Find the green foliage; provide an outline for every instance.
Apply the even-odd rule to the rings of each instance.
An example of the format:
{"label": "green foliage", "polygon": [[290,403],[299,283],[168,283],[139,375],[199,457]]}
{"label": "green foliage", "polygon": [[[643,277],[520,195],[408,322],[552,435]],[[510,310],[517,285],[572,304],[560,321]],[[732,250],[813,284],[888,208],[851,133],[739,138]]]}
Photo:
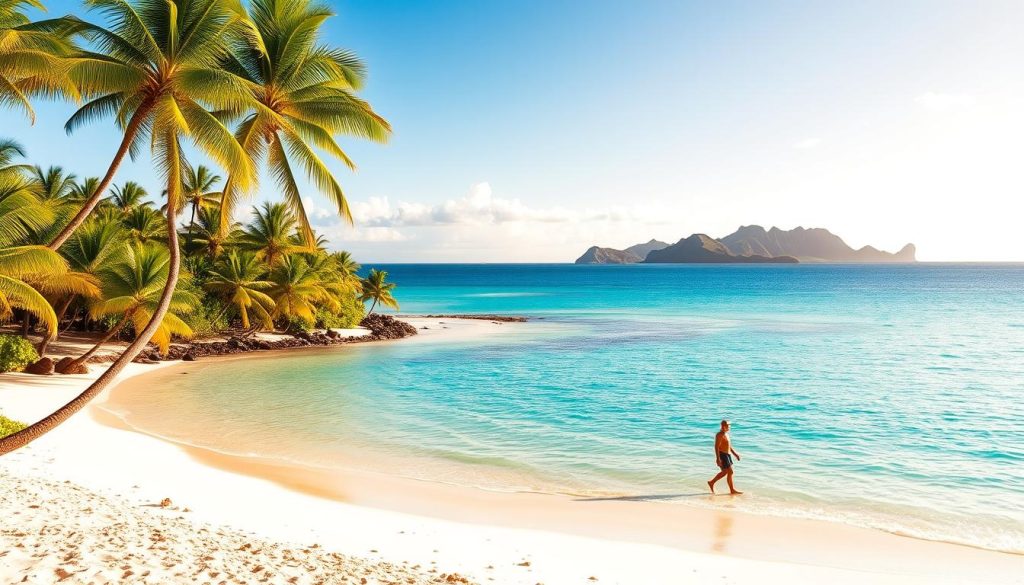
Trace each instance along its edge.
{"label": "green foliage", "polygon": [[38,360],[39,357],[32,343],[26,339],[15,335],[0,335],[0,373],[4,372],[21,371],[26,366]]}
{"label": "green foliage", "polygon": [[361,302],[357,296],[353,294],[339,299],[339,307],[337,311],[333,311],[326,307],[320,307],[316,313],[316,328],[344,329],[357,327],[365,316],[365,304]]}
{"label": "green foliage", "polygon": [[27,427],[26,424],[8,418],[0,414],[0,438],[13,434]]}

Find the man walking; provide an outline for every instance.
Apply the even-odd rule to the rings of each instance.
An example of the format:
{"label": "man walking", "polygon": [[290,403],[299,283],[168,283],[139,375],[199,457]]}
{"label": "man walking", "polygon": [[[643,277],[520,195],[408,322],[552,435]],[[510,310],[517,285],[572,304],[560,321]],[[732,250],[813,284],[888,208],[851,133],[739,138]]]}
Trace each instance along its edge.
{"label": "man walking", "polygon": [[740,455],[732,448],[731,441],[728,433],[730,426],[728,420],[721,420],[721,430],[717,433],[715,443],[716,462],[721,471],[712,479],[708,483],[712,493],[714,493],[714,484],[725,476],[730,490],[730,494],[735,495],[743,494],[740,491],[736,490],[733,484],[733,456],[735,456],[736,461],[740,461]]}

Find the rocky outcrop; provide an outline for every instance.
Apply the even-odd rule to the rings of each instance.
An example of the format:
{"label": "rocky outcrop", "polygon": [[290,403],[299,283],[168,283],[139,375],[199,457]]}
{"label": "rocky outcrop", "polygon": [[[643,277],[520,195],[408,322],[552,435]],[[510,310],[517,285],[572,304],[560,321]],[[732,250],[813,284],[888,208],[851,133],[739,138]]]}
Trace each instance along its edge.
{"label": "rocky outcrop", "polygon": [[54,370],[58,373],[63,374],[85,374],[89,373],[88,367],[83,363],[75,363],[75,358],[69,357],[64,357],[57,362],[54,366]]}
{"label": "rocky outcrop", "polygon": [[807,229],[800,227],[790,230],[784,230],[774,227],[768,230],[759,225],[741,226],[736,232],[718,240],[733,254],[744,256],[752,255],[775,256],[793,256],[804,262],[865,263],[886,263],[915,262],[916,249],[913,244],[909,244],[896,253],[883,252],[869,245],[855,250],[838,236],[823,228],[813,228]]}
{"label": "rocky outcrop", "polygon": [[788,256],[772,257],[760,255],[736,255],[732,253],[720,242],[704,234],[694,234],[664,249],[650,251],[644,263],[798,263],[797,259]]}
{"label": "rocky outcrop", "polygon": [[371,331],[370,337],[376,340],[398,339],[417,334],[417,330],[411,325],[387,315],[378,314],[369,314],[360,322],[360,326],[365,327]]}
{"label": "rocky outcrop", "polygon": [[24,373],[36,375],[50,375],[54,373],[55,367],[53,360],[47,357],[43,357],[37,361],[25,367],[23,371]]}
{"label": "rocky outcrop", "polygon": [[593,246],[575,261],[575,264],[628,264],[641,262],[642,258],[633,253],[622,250]]}

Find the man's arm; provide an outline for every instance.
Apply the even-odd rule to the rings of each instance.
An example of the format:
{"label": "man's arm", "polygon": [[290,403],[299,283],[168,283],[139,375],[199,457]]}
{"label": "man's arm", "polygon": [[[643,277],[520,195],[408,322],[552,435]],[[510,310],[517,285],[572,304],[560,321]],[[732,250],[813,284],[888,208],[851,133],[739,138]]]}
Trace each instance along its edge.
{"label": "man's arm", "polygon": [[735,456],[737,461],[740,461],[741,459],[740,455],[736,452],[734,448],[730,447],[730,449],[731,453]]}
{"label": "man's arm", "polygon": [[719,446],[722,438],[720,433],[716,435],[714,445],[715,457],[716,465],[721,469],[722,465],[719,454],[720,452],[720,448]]}

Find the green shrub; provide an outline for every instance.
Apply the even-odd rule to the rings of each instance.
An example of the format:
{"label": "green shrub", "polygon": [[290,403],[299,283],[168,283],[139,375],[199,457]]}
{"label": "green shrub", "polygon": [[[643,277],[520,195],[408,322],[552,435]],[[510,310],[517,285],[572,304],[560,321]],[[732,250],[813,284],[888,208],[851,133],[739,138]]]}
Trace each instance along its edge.
{"label": "green shrub", "polygon": [[26,424],[12,420],[0,415],[0,438],[2,438],[26,428]]}
{"label": "green shrub", "polygon": [[322,307],[317,310],[316,315],[316,328],[352,328],[356,327],[365,315],[365,305],[353,295],[352,296],[341,299],[341,308],[336,312],[332,312]]}
{"label": "green shrub", "polygon": [[27,339],[13,335],[0,335],[0,373],[5,372],[20,371],[26,366],[37,361],[39,357],[33,345]]}

